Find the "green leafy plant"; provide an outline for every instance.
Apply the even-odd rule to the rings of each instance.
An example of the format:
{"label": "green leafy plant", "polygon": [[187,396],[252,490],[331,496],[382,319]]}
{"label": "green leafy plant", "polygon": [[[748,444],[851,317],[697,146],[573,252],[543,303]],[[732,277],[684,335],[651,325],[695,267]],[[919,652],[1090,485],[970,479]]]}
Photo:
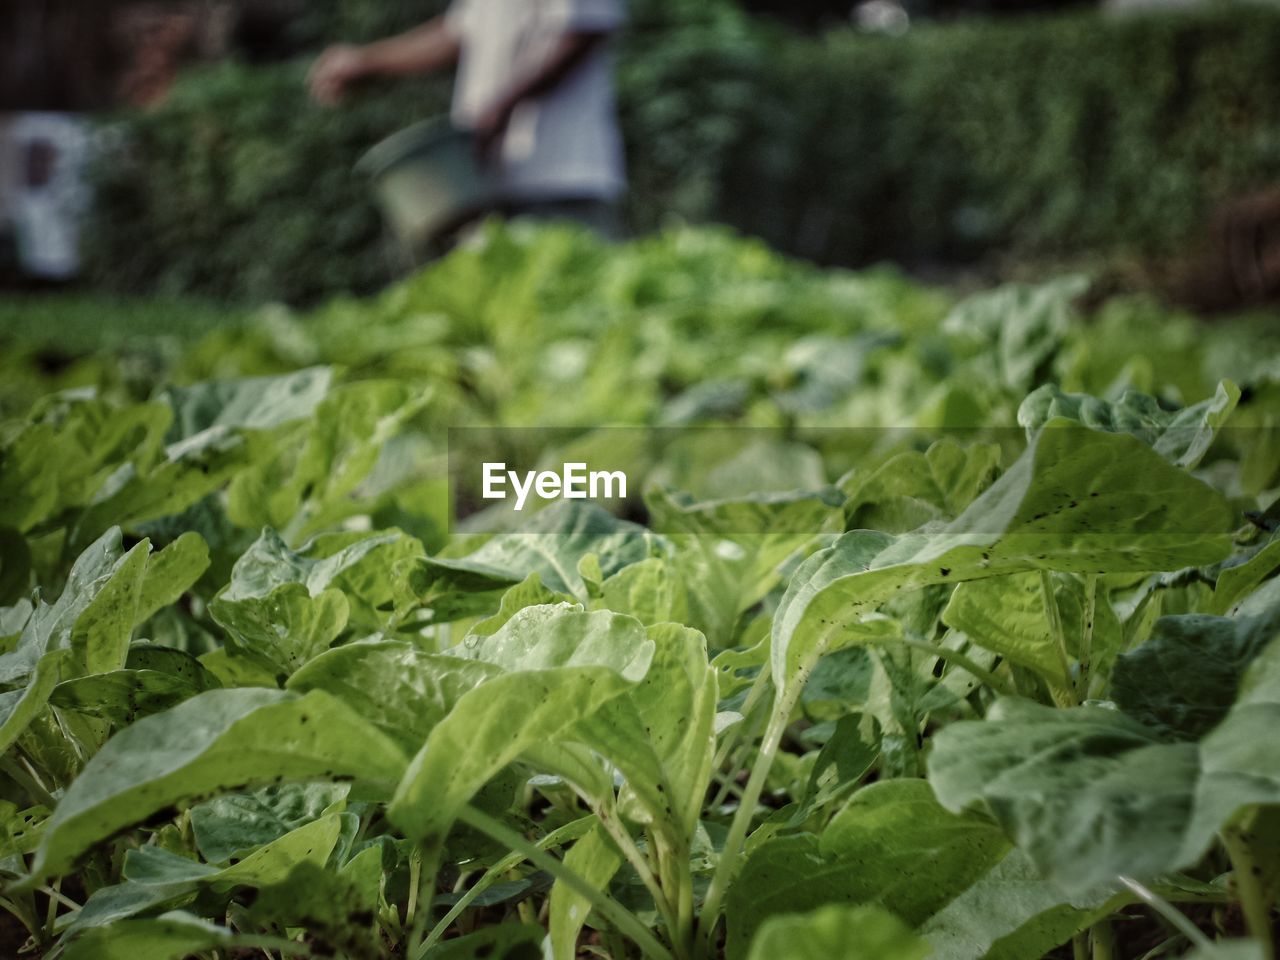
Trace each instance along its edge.
{"label": "green leafy plant", "polygon": [[[956,303],[888,274],[825,275],[718,232],[682,231],[609,249],[574,231],[495,231],[375,301],[337,301],[304,318],[276,311],[194,341],[166,362],[164,383],[141,396],[118,377],[45,395],[0,429],[0,930],[28,954],[54,959],[582,957],[684,960],[837,957],[915,960],[1273,956],[1280,857],[1280,590],[1271,511],[1280,459],[1268,438],[1280,395],[1261,361],[1234,382],[1207,359],[1144,351],[1143,308],[1132,305],[1131,353],[1099,371],[1081,359],[1098,329],[1072,306],[1080,281],[1004,289]],[[521,426],[563,417],[554,456],[623,443],[582,396],[662,429],[625,448],[653,481],[616,516],[580,500],[547,505],[519,527],[452,532],[443,430],[461,423],[513,439]],[[1251,326],[1212,328],[1228,357],[1236,338],[1258,352]],[[672,423],[738,428],[684,435]],[[832,429],[853,421],[898,429]]]}

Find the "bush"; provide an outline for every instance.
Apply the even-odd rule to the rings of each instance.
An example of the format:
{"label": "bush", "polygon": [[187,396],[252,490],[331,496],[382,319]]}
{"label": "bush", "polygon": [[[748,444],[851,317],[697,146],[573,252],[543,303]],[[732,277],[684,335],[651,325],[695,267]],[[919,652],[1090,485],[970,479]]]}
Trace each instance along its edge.
{"label": "bush", "polygon": [[95,278],[111,288],[127,291],[151,290],[167,295],[198,293],[225,299],[311,301],[330,291],[369,291],[392,276],[378,214],[369,201],[365,183],[352,172],[355,161],[370,145],[398,128],[447,108],[447,84],[411,81],[361,99],[353,110],[335,111],[315,107],[306,99],[301,65],[249,68],[231,63],[187,76],[161,111],[132,119],[124,142],[99,162],[97,204],[88,235],[88,256]]}
{"label": "bush", "polygon": [[[1199,12],[1106,19],[1094,15],[920,26],[904,37],[873,37],[842,30],[817,40],[768,30],[727,3],[649,0],[633,5],[633,25],[620,53],[619,86],[632,182],[632,221],[644,230],[669,217],[721,221],[762,236],[784,251],[842,265],[892,258],[907,262],[971,260],[995,249],[1052,259],[1098,253],[1161,257],[1194,240],[1214,203],[1280,178],[1280,13],[1263,9],[1217,7]],[[308,302],[327,292],[375,289],[390,275],[378,219],[351,164],[367,146],[400,127],[447,108],[446,81],[387,84],[341,112],[321,110],[306,102],[299,65],[256,67],[230,65],[188,76],[163,110],[129,121],[131,147],[104,165],[89,257],[98,276],[117,289]]]}
{"label": "bush", "polygon": [[858,262],[877,257],[964,259],[998,247],[1049,257],[1121,249],[1149,256],[1174,251],[1200,229],[1212,204],[1280,178],[1280,101],[1271,94],[1280,84],[1280,18],[1275,12],[1227,6],[1201,12],[1104,19],[1094,15],[1027,21],[975,21],[916,29],[906,38],[870,38],[848,34],[832,35],[824,45],[777,44],[771,82],[728,172],[723,194],[754,198],[722,215],[792,251],[833,262]]}

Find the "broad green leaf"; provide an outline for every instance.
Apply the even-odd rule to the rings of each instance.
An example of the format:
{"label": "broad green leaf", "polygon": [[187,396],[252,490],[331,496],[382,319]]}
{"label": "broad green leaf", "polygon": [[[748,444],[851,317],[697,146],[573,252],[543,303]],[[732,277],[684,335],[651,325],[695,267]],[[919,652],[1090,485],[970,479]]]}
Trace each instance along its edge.
{"label": "broad green leaf", "polygon": [[753,849],[730,889],[726,910],[728,925],[727,956],[742,957],[756,931],[769,916],[811,909],[816,905],[877,903],[917,926],[978,879],[1007,853],[1009,845],[995,824],[973,815],[958,816],[943,810],[924,781],[903,779],[877,783],[858,791],[818,838],[806,833],[767,840]]}
{"label": "broad green leaf", "polygon": [[49,701],[56,706],[106,720],[117,726],[127,725],[142,717],[166,710],[202,692],[202,688],[188,678],[158,671],[124,669],[63,681],[53,691]]}
{"label": "broad green leaf", "polygon": [[835,644],[843,631],[896,594],[932,584],[965,581],[1036,569],[1072,572],[1146,572],[1216,562],[1229,550],[1233,513],[1219,493],[1170,464],[1139,441],[1127,435],[1107,434],[1056,419],[1038,433],[1024,455],[955,521],[936,532],[919,532],[896,537],[862,530],[847,533],[800,565],[774,617],[772,658],[775,677],[793,677],[804,662]]}
{"label": "broad green leaf", "polygon": [[92,397],[62,395],[43,402],[15,435],[0,440],[0,527],[9,527],[25,533],[71,509],[86,506],[118,465],[125,462],[146,465],[158,452],[160,440],[170,421],[169,411],[161,404],[121,404]]}
{"label": "broad green leaf", "polygon": [[1120,656],[1112,674],[1112,695],[1118,706],[1136,719],[1168,735],[1182,739],[1198,739],[1225,717],[1234,702],[1243,673],[1256,656],[1280,633],[1280,606],[1261,616],[1230,618],[1194,614],[1159,618],[1149,639],[1136,649]]}
{"label": "broad green leaf", "polygon": [[975,339],[981,355],[990,357],[992,372],[1004,386],[1022,395],[1035,383],[1037,371],[1057,352],[1077,317],[1072,302],[1088,290],[1089,280],[1080,276],[1068,276],[1037,285],[1010,283],[969,297],[954,307],[944,320],[944,329],[958,336]]}
{"label": "broad green leaf", "polygon": [[735,498],[698,501],[687,495],[655,486],[645,491],[645,499],[654,529],[664,534],[677,548],[673,563],[684,583],[689,625],[703,630],[717,647],[730,643],[730,631],[740,614],[760,601],[780,581],[779,565],[825,530],[835,529],[842,496],[830,488],[811,492],[759,493]]}
{"label": "broad green leaf", "polygon": [[288,929],[300,927],[306,930],[314,952],[356,960],[378,960],[385,955],[380,948],[379,928],[376,919],[377,899],[370,899],[370,890],[359,874],[329,870],[308,859],[295,864],[286,878],[261,890],[248,915],[254,924],[285,933]]}
{"label": "broad green leaf", "polygon": [[233,648],[221,646],[199,656],[198,661],[202,668],[217,679],[217,685],[228,688],[249,687],[261,687],[274,690],[279,689],[282,679],[280,672],[268,661],[234,653]]}
{"label": "broad green leaf", "polygon": [[459,810],[491,777],[527,749],[552,742],[569,732],[576,723],[628,689],[630,682],[611,668],[599,666],[573,666],[524,670],[494,677],[463,696],[432,730],[421,750],[410,764],[388,810],[389,818],[410,838],[428,842],[441,840]]}
{"label": "broad green leaf", "polygon": [[[878,725],[859,714],[851,713],[841,717],[835,724],[833,731],[819,752],[809,776],[804,793],[799,802],[802,813],[807,813],[847,793],[870,769],[880,755],[880,738]],[[864,733],[864,727],[872,728]]]}
{"label": "broad green leaf", "polygon": [[999,700],[983,722],[960,722],[938,731],[928,763],[929,779],[944,807],[958,811],[980,798],[1045,875],[1073,894],[1124,873],[1147,878],[1178,866],[1178,852],[1188,820],[1190,792],[1199,776],[1199,752],[1194,744],[1166,744],[1157,733],[1113,709],[1091,706],[1062,710],[1014,699]]}
{"label": "broad green leaf", "polygon": [[286,423],[310,417],[331,387],[332,371],[327,367],[313,367],[285,375],[202,382],[191,386],[164,388],[158,395],[173,411],[172,425],[165,441],[173,443],[213,430],[243,429],[248,430],[268,430]]}
{"label": "broad green leaf", "polygon": [[235,478],[228,492],[228,514],[238,525],[252,527],[268,526],[287,529],[291,542],[331,526],[360,510],[353,494],[375,467],[383,448],[425,404],[429,396],[418,386],[409,382],[363,380],[334,388],[320,401],[295,442],[278,447],[275,456],[256,463]]}
{"label": "broad green leaf", "polygon": [[0,694],[0,754],[5,753],[28,727],[39,712],[43,710],[55,688],[61,672],[71,658],[70,651],[56,650],[45,654],[37,663],[34,671],[25,687]]}
{"label": "broad green leaf", "polygon": [[467,632],[472,635],[483,636],[493,634],[504,625],[519,611],[530,606],[573,602],[573,598],[565,594],[552,591],[542,585],[540,574],[533,572],[521,582],[509,588],[502,594],[497,613],[478,622]]}
{"label": "broad green leaf", "polygon": [[1024,852],[1016,848],[921,926],[920,934],[931,946],[930,960],[1012,960],[1042,956],[1124,904],[1126,897],[1116,895],[1107,884],[1071,897],[1041,875]]}
{"label": "broad green leaf", "polygon": [[580,559],[589,553],[597,554],[604,577],[664,549],[662,540],[641,526],[617,519],[594,504],[564,500],[535,514],[517,532],[497,534],[465,557],[437,556],[425,559],[415,578],[416,588],[426,604],[459,603],[470,592],[508,588],[536,571],[547,589],[586,600],[586,588],[576,568]]}
{"label": "broad green leaf", "polygon": [[127,920],[105,927],[91,929],[70,944],[63,956],[68,960],[181,960],[205,949],[266,948],[290,954],[302,953],[301,945],[285,939],[237,934],[187,913],[171,912],[152,919]]}
{"label": "broad green leaf", "polygon": [[1280,639],[1275,639],[1250,665],[1241,683],[1238,699],[1223,722],[1202,739],[1200,746],[1202,776],[1196,787],[1194,813],[1179,858],[1180,863],[1188,863],[1200,855],[1218,830],[1242,808],[1254,805],[1272,805],[1280,803],[1280,753],[1275,734],[1280,727]]}
{"label": "broad green leaf", "polygon": [[348,883],[361,903],[377,907],[384,881],[382,848],[386,840],[385,836],[382,843],[374,843],[353,856],[339,869],[339,873]]}
{"label": "broad green leaf", "polygon": [[[590,901],[558,881],[552,888],[549,900],[548,934],[551,957],[555,960],[573,960],[577,955],[577,943],[579,935],[591,912]],[[602,827],[596,826],[570,848],[564,859],[565,865],[598,889],[605,890],[623,862],[623,858]]]}
{"label": "broad green leaf", "polygon": [[634,820],[654,824],[654,830],[679,844],[694,834],[710,778],[716,737],[715,724],[718,700],[716,674],[707,661],[705,639],[699,632],[672,622],[647,628],[654,652],[646,675],[626,695],[611,702],[579,725],[576,735],[615,766],[627,781],[620,797],[620,809]]}
{"label": "broad green leaf", "polygon": [[242,435],[216,428],[167,445],[159,463],[144,472],[131,463],[122,464],[102,485],[81,515],[76,526],[77,542],[82,543],[114,525],[133,531],[148,522],[180,513],[222,488],[229,479],[253,459],[255,451]]}
{"label": "broad green leaf", "polygon": [[[595,751],[581,743],[562,740],[555,742],[545,742],[528,746],[522,755],[522,760],[546,775],[559,778],[593,803],[610,802],[615,793],[616,785],[614,773],[604,767]],[[639,761],[650,764],[650,768],[654,769],[652,758],[644,754]]]}
{"label": "broad green leaf", "polygon": [[810,675],[802,693],[800,704],[806,718],[816,721],[837,721],[854,711],[864,710],[872,697],[878,667],[869,650],[863,647],[853,647],[840,650],[821,659]]}
{"label": "broad green leaf", "polygon": [[404,641],[363,641],[345,645],[321,654],[291,676],[287,688],[298,691],[324,690],[341,700],[410,753],[416,752],[432,729],[468,691],[501,672],[492,665],[445,654],[430,654]]}
{"label": "broad green leaf", "polygon": [[144,846],[127,852],[122,870],[123,882],[94,892],[68,926],[67,933],[73,936],[85,928],[103,927],[142,913],[187,906],[202,892],[226,894],[238,887],[260,887],[281,882],[298,863],[308,861],[323,866],[339,836],[339,817],[332,815],[307,823],[249,853],[241,860],[221,869],[168,851],[156,846]]}
{"label": "broad green leaf", "polygon": [[353,621],[371,629],[382,627],[387,615],[379,611],[395,599],[394,569],[401,563],[422,555],[421,544],[397,530],[374,534],[332,535],[314,538],[296,551],[290,549],[274,530],[266,529],[259,538],[236,562],[230,582],[218,595],[217,602],[228,605],[250,600],[262,600],[282,586],[301,585],[313,599],[329,588],[341,591],[348,600]]}
{"label": "broad green leaf", "polygon": [[[961,583],[955,589],[941,618],[946,625],[964,632],[974,643],[1040,675],[1054,687],[1068,690],[1072,683],[1050,626],[1040,574],[1033,572]],[[1075,660],[1081,657],[1080,643],[1085,631],[1086,598],[1083,583],[1068,574],[1051,575],[1055,605],[1060,616],[1069,655]],[[1090,670],[1104,675],[1123,643],[1123,629],[1100,585],[1096,591],[1090,655]]]}
{"label": "broad green leaf", "polygon": [[1240,563],[1228,561],[1219,572],[1210,612],[1218,614],[1227,614],[1255,588],[1280,567],[1280,537],[1274,537]]}
{"label": "broad green leaf", "polygon": [[199,533],[187,532],[151,557],[138,601],[137,621],[142,622],[161,609],[178,601],[184,593],[194,585],[209,567],[209,547]]}
{"label": "broad green leaf", "polygon": [[60,598],[53,605],[40,600],[26,622],[14,650],[0,655],[0,683],[13,684],[29,676],[38,661],[50,650],[71,650],[75,656],[64,666],[64,675],[104,672],[123,667],[132,631],[138,622],[141,590],[148,566],[150,543],[144,540],[125,553],[119,528],[110,529],[76,559]]}
{"label": "broad green leaf", "polygon": [[125,664],[126,668],[130,670],[158,672],[177,677],[189,682],[200,692],[219,686],[217,678],[203,666],[195,656],[186,651],[147,642],[139,641],[132,644],[129,648]]}
{"label": "broad green leaf", "polygon": [[1280,758],[1272,731],[1280,720],[1280,643],[1278,639],[1256,658],[1246,674],[1236,706],[1198,743],[1168,743],[1158,732],[1113,709],[1093,705],[1061,711],[1015,699],[998,700],[985,721],[955,723],[936,734],[928,775],[943,805],[955,811],[982,801],[1046,877],[1073,895],[1122,874],[1149,877],[1188,867],[1201,857],[1218,831],[1244,806],[1280,803]]}
{"label": "broad green leaf", "polygon": [[149,565],[150,543],[144,540],[128,552],[114,567],[109,578],[76,620],[70,636],[71,649],[87,674],[96,674],[118,669],[124,665],[133,628],[142,618],[140,605],[143,583]]}
{"label": "broad green leaf", "polygon": [[347,706],[320,690],[305,695],[261,689],[209,690],[164,713],[141,719],[114,736],[87,764],[59,802],[31,869],[31,882],[66,872],[82,853],[97,842],[177,804],[220,791],[243,789],[249,785],[292,780],[354,779],[367,793],[385,795],[400,778],[406,759],[398,746]]}
{"label": "broad green leaf", "polygon": [[306,824],[319,819],[328,809],[344,800],[350,791],[350,784],[314,782],[273,785],[249,792],[224,794],[193,806],[189,814],[196,845],[206,860],[214,863],[227,861],[236,856],[243,858],[246,852],[280,838]]}
{"label": "broad green leaf", "polygon": [[139,848],[127,854],[123,874],[127,880],[139,883],[164,885],[182,882],[198,881],[215,889],[230,890],[238,885],[263,886],[279,882],[286,877],[295,864],[307,861],[323,866],[338,841],[340,826],[339,815],[331,814],[304,824],[249,853],[243,858],[221,869],[214,868],[153,846]]}
{"label": "broad green leaf", "polygon": [[1189,469],[1198,465],[1208,451],[1218,430],[1226,423],[1240,399],[1240,390],[1233,382],[1225,381],[1218,385],[1214,397],[1177,411],[1165,410],[1156,398],[1128,390],[1117,401],[1111,402],[1086,395],[1065,393],[1051,383],[1041,386],[1025,399],[1018,411],[1018,422],[1032,435],[1052,419],[1061,417],[1076,421],[1092,429],[1133,435],[1149,445],[1174,464]]}
{"label": "broad green leaf", "polygon": [[686,585],[675,563],[668,559],[655,557],[633,563],[607,579],[600,586],[599,596],[593,602],[593,606],[632,616],[646,624],[666,622],[686,622],[689,618]]}
{"label": "broad green leaf", "polygon": [[[749,517],[758,510],[747,505],[751,501],[765,502],[777,496],[782,501],[831,496],[824,461],[813,445],[789,439],[779,431],[694,430],[665,437],[661,457],[647,480],[656,490],[683,491],[673,496],[686,506],[701,505],[696,508],[706,521],[708,507],[723,520],[736,515]],[[734,525],[735,533],[764,533],[770,528],[756,524],[748,526]],[[660,520],[655,528],[661,533],[671,532]],[[726,511],[719,506],[737,503]]]}
{"label": "broad green leaf", "polygon": [[917,936],[897,917],[880,907],[868,905],[854,907],[832,904],[809,912],[773,916],[762,925],[752,942],[748,960],[923,960],[930,953],[929,946]]}
{"label": "broad green leaf", "polygon": [[0,608],[0,649],[4,649],[6,641],[15,644],[19,635],[29,619],[34,609],[33,604],[25,598],[10,606]]}
{"label": "broad green leaf", "polygon": [[650,512],[653,529],[667,536],[687,535],[735,540],[741,538],[756,545],[755,552],[762,555],[756,562],[761,567],[775,567],[798,544],[820,533],[836,515],[845,498],[833,488],[745,493],[735,497],[699,500],[687,494],[654,485],[645,491],[645,502]]}
{"label": "broad green leaf", "polygon": [[931,521],[951,519],[959,515],[996,477],[1001,459],[1001,449],[993,444],[974,444],[965,448],[950,438],[936,441],[924,452],[909,451],[895,456],[867,474],[854,473],[839,484],[847,497],[843,507],[846,529],[872,529],[896,533],[909,531]]}
{"label": "broad green leaf", "polygon": [[654,642],[647,637],[644,626],[634,618],[607,611],[585,611],[580,605],[559,604],[527,607],[517,612],[495,633],[485,636],[470,635],[448,652],[456,656],[492,664],[508,672],[537,670],[560,667],[607,666],[632,682],[643,679],[654,654]]}
{"label": "broad green leaf", "polygon": [[263,597],[250,597],[230,602],[218,596],[210,604],[210,614],[228,632],[233,648],[265,662],[287,677],[304,664],[328,649],[347,626],[349,606],[345,595],[338,589],[326,589],[313,596],[302,583],[287,583],[276,588]]}
{"label": "broad green leaf", "polygon": [[495,664],[506,671],[464,694],[431,732],[403,778],[389,809],[389,816],[411,839],[441,839],[457,812],[488,779],[529,748],[551,744],[644,677],[655,649],[637,620],[603,611],[588,614],[579,607],[564,606],[531,607],[519,612],[493,636],[468,638],[462,653],[469,658]]}
{"label": "broad green leaf", "polygon": [[873,331],[854,336],[837,337],[818,334],[802,337],[791,343],[781,360],[781,370],[787,379],[788,389],[773,392],[772,398],[784,411],[794,414],[827,410],[843,400],[866,377],[867,356],[877,348],[898,343],[899,335],[895,332]]}
{"label": "broad green leaf", "polygon": [[111,529],[81,553],[73,564],[59,599],[52,605],[40,598],[27,618],[15,650],[0,655],[0,683],[11,684],[29,675],[40,658],[50,649],[70,649],[72,633],[79,619],[111,580],[125,557],[119,529]]}
{"label": "broad green leaf", "polygon": [[25,857],[36,849],[49,815],[48,809],[41,805],[20,809],[13,803],[0,800],[0,872],[8,879],[16,878],[25,872]]}

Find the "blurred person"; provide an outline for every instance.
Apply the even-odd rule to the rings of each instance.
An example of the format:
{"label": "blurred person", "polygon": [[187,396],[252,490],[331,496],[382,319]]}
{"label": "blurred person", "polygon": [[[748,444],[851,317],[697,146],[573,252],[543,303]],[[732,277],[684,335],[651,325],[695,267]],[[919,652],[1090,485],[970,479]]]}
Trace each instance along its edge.
{"label": "blurred person", "polygon": [[339,104],[352,84],[364,78],[415,75],[457,66],[451,118],[454,126],[472,132],[480,155],[491,168],[501,202],[497,212],[507,216],[573,220],[613,239],[623,234],[621,200],[626,186],[622,142],[616,117],[610,39],[626,19],[623,0],[455,0],[445,14],[403,34],[362,46],[336,45],[323,52],[310,71],[309,84],[314,99],[325,105]]}
{"label": "blurred person", "polygon": [[80,267],[79,244],[80,224],[88,204],[89,194],[84,179],[84,169],[89,157],[91,142],[88,122],[81,116],[65,113],[30,112],[20,114],[8,125],[9,151],[17,160],[6,162],[12,182],[12,205],[19,263],[26,275],[50,281],[66,281],[76,276]]}

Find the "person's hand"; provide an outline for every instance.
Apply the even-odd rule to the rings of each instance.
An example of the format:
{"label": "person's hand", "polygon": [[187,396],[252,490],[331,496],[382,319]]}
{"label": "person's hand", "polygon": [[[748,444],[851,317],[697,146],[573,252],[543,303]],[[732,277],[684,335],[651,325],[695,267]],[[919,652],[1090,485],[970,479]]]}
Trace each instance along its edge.
{"label": "person's hand", "polygon": [[309,71],[307,81],[313,99],[323,105],[332,106],[341,102],[348,87],[365,73],[361,48],[349,45],[336,45],[328,48],[317,59]]}
{"label": "person's hand", "polygon": [[493,105],[479,116],[472,127],[476,152],[479,159],[486,162],[492,160],[509,123],[516,104],[508,100],[504,99]]}

